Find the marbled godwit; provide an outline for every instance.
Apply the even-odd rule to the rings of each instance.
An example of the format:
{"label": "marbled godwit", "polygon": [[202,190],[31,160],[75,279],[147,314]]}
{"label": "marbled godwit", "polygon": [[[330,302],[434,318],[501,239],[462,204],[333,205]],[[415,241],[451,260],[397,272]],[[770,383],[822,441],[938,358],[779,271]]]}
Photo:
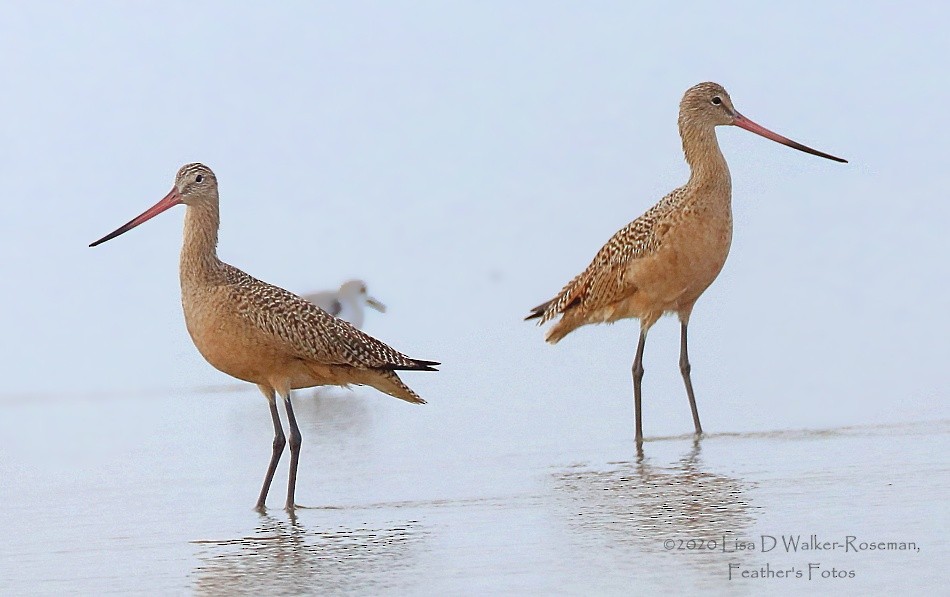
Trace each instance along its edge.
{"label": "marbled godwit", "polygon": [[192,163],[179,169],[173,189],[158,203],[126,224],[90,245],[95,246],[120,235],[179,203],[187,206],[180,263],[182,302],[187,328],[198,350],[212,366],[236,378],[256,384],[268,400],[275,433],[271,457],[256,507],[262,511],[277,464],[286,443],[277,408],[275,393],[282,397],[288,420],[291,457],[286,508],[293,509],[296,476],[301,440],[291,401],[291,389],[326,385],[369,385],[387,394],[411,403],[422,404],[423,400],[400,380],[395,370],[433,371],[437,362],[410,358],[290,292],[255,279],[242,271],[219,260],[216,253],[219,222],[219,193],[215,175],[206,165]]}
{"label": "marbled godwit", "polygon": [[560,319],[546,335],[547,342],[556,343],[579,326],[595,323],[609,323],[628,318],[640,319],[640,334],[633,367],[636,442],[642,442],[641,387],[643,372],[642,359],[647,332],[663,313],[676,313],[681,323],[680,367],[690,404],[696,435],[702,432],[691,381],[687,345],[687,326],[695,302],[721,271],[728,254],[732,237],[731,182],[729,170],[717,142],[715,126],[735,125],[777,142],[814,155],[841,162],[846,160],[812,149],[768,130],[738,113],[725,89],[717,83],[705,82],[690,88],[681,101],[678,121],[685,157],[691,171],[687,184],[671,192],[641,216],[616,233],[599,251],[587,269],[570,281],[557,296],[533,309],[526,319],[540,318],[542,324],[560,315]]}
{"label": "marbled godwit", "polygon": [[335,317],[347,321],[355,327],[361,329],[365,316],[365,307],[368,306],[382,313],[386,311],[386,306],[376,299],[368,295],[366,284],[361,280],[350,280],[341,285],[339,289],[334,291],[330,290],[302,295],[303,298],[309,301]]}

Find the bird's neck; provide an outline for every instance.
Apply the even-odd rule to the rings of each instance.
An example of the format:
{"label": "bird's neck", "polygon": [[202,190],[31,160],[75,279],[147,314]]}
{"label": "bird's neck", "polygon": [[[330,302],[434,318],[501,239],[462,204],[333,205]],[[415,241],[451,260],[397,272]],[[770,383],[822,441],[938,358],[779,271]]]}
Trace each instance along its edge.
{"label": "bird's neck", "polygon": [[714,127],[706,127],[690,126],[680,121],[680,131],[685,157],[691,171],[690,179],[687,186],[696,189],[703,189],[707,191],[698,195],[708,197],[722,197],[728,202],[731,196],[731,179],[728,167],[719,146]]}
{"label": "bird's neck", "polygon": [[187,207],[184,223],[184,237],[180,260],[180,272],[183,284],[188,280],[207,280],[214,277],[221,269],[221,263],[216,254],[216,250],[218,238],[219,218],[218,206],[216,202],[207,204],[191,205]]}

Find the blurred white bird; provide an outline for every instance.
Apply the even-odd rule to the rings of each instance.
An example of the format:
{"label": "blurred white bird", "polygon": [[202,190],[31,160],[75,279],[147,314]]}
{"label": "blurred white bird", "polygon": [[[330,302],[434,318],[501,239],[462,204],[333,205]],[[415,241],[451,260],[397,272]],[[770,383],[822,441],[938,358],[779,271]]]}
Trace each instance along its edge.
{"label": "blurred white bird", "polygon": [[367,294],[366,284],[361,280],[351,280],[344,283],[337,291],[325,291],[302,295],[302,297],[336,317],[347,321],[357,328],[361,328],[364,320],[364,306],[368,306],[382,313],[386,310],[385,305]]}

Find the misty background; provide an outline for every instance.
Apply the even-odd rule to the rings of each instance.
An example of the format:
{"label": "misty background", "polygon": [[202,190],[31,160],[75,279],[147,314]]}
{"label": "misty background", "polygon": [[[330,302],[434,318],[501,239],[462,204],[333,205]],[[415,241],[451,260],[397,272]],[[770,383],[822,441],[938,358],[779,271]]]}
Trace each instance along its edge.
{"label": "misty background", "polygon": [[[215,169],[221,189],[220,257],[252,275],[298,293],[334,287],[352,277],[362,278],[390,311],[368,314],[365,330],[414,357],[443,361],[442,372],[404,377],[431,404],[405,415],[435,434],[446,420],[461,416],[485,438],[504,431],[626,438],[633,436],[631,366],[638,329],[636,321],[580,329],[553,348],[523,316],[583,269],[608,237],[688,178],[676,126],[678,102],[686,88],[706,79],[724,84],[742,114],[788,137],[851,161],[842,165],[803,154],[729,126],[717,130],[733,178],[734,242],[726,268],[696,305],[689,332],[693,378],[704,428],[709,432],[851,425],[946,418],[948,272],[946,149],[950,7],[924,2],[897,11],[888,3],[725,4],[352,2],[251,5],[217,2],[11,2],[0,5],[0,171],[4,193],[0,231],[3,254],[4,402],[174,392],[235,382],[207,365],[190,342],[181,315],[177,270],[184,208],[177,208],[94,250],[86,246],[165,196],[181,164],[200,160]],[[644,422],[647,436],[690,432],[692,427],[678,366],[678,324],[665,318],[652,329],[645,357]],[[393,410],[406,407],[364,388],[358,392]],[[261,434],[270,424],[261,401]]]}

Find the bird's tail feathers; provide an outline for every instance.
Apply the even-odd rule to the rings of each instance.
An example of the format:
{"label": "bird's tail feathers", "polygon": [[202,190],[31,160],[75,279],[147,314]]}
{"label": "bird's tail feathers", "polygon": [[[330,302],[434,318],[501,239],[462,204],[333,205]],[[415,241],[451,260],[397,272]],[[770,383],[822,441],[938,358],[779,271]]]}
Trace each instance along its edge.
{"label": "bird's tail feathers", "polygon": [[549,306],[553,303],[554,299],[552,299],[541,304],[533,308],[529,314],[523,320],[528,321],[534,319],[541,318],[544,314]]}
{"label": "bird's tail feathers", "polygon": [[384,368],[392,370],[430,371],[439,371],[434,367],[441,365],[440,362],[418,359],[409,359],[412,364],[399,364]]}
{"label": "bird's tail feathers", "polygon": [[402,381],[395,372],[385,369],[369,369],[363,371],[361,378],[357,383],[371,386],[382,392],[399,399],[415,404],[424,404],[427,402],[417,394]]}

